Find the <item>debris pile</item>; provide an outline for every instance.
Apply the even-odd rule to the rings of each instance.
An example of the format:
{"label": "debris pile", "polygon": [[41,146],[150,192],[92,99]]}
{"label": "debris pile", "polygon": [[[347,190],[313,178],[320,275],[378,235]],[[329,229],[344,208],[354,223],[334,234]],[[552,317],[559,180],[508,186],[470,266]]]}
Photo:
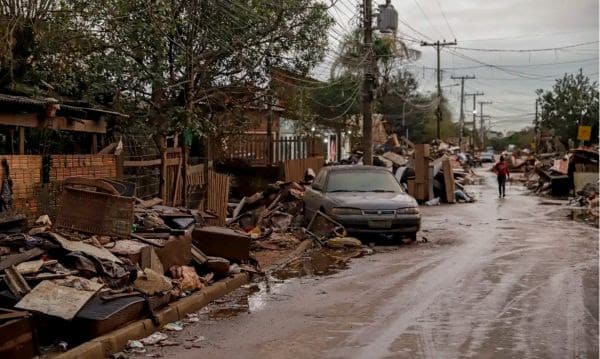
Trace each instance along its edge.
{"label": "debris pile", "polygon": [[574,196],[589,184],[594,185],[598,183],[599,157],[597,149],[585,148],[579,148],[564,152],[543,153],[535,155],[521,151],[513,153],[509,157],[512,167],[512,171],[523,174],[518,180],[524,181],[525,186],[536,194],[557,197],[563,197]]}
{"label": "debris pile", "polygon": [[[480,179],[472,170],[477,161],[474,155],[460,151],[460,147],[441,141],[435,140],[430,144],[415,144],[402,136],[399,140],[396,134],[391,134],[386,144],[376,147],[373,162],[376,166],[387,167],[404,187],[406,191],[422,203],[438,204],[442,202],[450,203],[463,202],[474,202],[474,196],[468,193],[464,186],[478,183]],[[362,164],[362,151],[355,151],[346,159],[341,161],[340,164]]]}
{"label": "debris pile", "polygon": [[[130,321],[149,316],[156,322],[155,312],[170,302],[203,288],[216,280],[241,271],[258,272],[249,255],[249,246],[237,245],[223,251],[213,250],[205,243],[217,243],[220,238],[230,239],[231,233],[222,234],[210,227],[203,227],[204,214],[200,211],[163,206],[160,199],[142,200],[127,195],[127,188],[111,181],[81,178],[72,178],[65,181],[60,207],[54,224],[48,216],[41,216],[29,230],[14,230],[0,234],[0,309],[0,324],[0,337],[13,324],[23,322],[36,332],[27,343],[18,344],[37,354],[41,347],[55,346],[60,342],[59,349],[68,349],[82,342],[104,334]],[[278,215],[279,209],[266,217],[270,221],[285,227]],[[250,237],[236,232],[235,237],[248,243]],[[0,353],[11,354],[11,347]]]}

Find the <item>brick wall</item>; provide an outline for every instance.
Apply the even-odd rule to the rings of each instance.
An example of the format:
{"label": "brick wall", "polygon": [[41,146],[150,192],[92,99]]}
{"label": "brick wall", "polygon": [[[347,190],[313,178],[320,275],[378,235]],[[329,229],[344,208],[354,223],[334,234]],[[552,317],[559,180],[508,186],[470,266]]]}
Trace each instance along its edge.
{"label": "brick wall", "polygon": [[50,181],[61,181],[69,177],[76,176],[81,176],[99,178],[116,178],[116,158],[112,155],[51,155],[52,166],[50,176]]}
{"label": "brick wall", "polygon": [[[9,165],[11,177],[13,181],[13,204],[18,212],[26,215],[29,220],[35,220],[39,215],[48,214],[54,218],[58,205],[63,179],[74,176],[81,176],[99,178],[115,178],[117,173],[115,156],[111,155],[51,155],[50,183],[42,183],[42,156],[30,155],[14,155],[12,156],[0,156],[0,159],[6,159]],[[2,178],[2,173],[0,173],[0,181]]]}

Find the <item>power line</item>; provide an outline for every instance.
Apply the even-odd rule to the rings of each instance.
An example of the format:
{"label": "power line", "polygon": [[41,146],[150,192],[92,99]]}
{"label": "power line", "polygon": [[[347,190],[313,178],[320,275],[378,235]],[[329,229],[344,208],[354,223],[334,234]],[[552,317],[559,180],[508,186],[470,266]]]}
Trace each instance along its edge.
{"label": "power line", "polygon": [[598,44],[600,41],[592,41],[588,42],[581,43],[575,44],[558,47],[548,48],[526,49],[500,49],[478,48],[460,47],[456,47],[456,49],[469,51],[492,52],[511,52],[515,53],[532,52],[536,52],[557,51],[571,48],[575,48],[592,44]]}
{"label": "power line", "polygon": [[443,9],[439,0],[436,0],[438,6],[449,29],[453,37],[456,39],[456,36],[449,22]]}
{"label": "power line", "polygon": [[424,10],[420,4],[418,0],[413,0],[418,7],[420,11],[427,21],[431,27],[434,31],[438,32],[439,35],[443,37],[443,35],[435,25],[433,25],[433,24],[429,17]]}

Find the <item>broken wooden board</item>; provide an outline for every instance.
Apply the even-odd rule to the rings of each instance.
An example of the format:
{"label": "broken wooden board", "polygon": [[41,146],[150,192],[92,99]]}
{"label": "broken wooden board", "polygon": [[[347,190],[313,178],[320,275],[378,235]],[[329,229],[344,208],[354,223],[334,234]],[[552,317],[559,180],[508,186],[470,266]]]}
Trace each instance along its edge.
{"label": "broken wooden board", "polygon": [[196,247],[202,251],[205,255],[225,258],[231,260],[245,260],[249,259],[250,249],[250,237],[228,228],[212,226],[204,226],[206,227],[197,228],[192,232],[193,242]]}
{"label": "broken wooden board", "polygon": [[4,270],[10,266],[17,265],[28,260],[44,254],[46,252],[40,248],[33,248],[22,253],[6,256],[0,263],[0,271]]}
{"label": "broken wooden board", "polygon": [[393,162],[395,165],[400,166],[404,166],[408,163],[408,159],[405,157],[395,153],[391,152],[387,152],[383,154],[384,158]]}
{"label": "broken wooden board", "polygon": [[10,290],[17,298],[21,298],[25,295],[31,291],[31,289],[28,284],[19,272],[15,268],[13,265],[5,270],[5,276],[4,280]]}
{"label": "broken wooden board", "polygon": [[61,318],[67,320],[72,320],[82,307],[101,289],[103,285],[80,277],[68,277],[67,279],[54,281],[45,280],[40,283],[20,301],[14,306],[17,308],[41,313],[47,315]]}
{"label": "broken wooden board", "polygon": [[453,171],[451,162],[449,158],[444,158],[442,165],[442,169],[444,177],[445,190],[446,194],[447,202],[450,203],[455,203],[455,194],[454,196],[455,188],[455,183]]}
{"label": "broken wooden board", "polygon": [[[207,256],[199,249],[196,246],[192,245],[191,251],[193,259],[198,265],[203,265],[207,260]],[[261,242],[256,242],[259,243]]]}
{"label": "broken wooden board", "polygon": [[149,268],[160,274],[164,274],[165,270],[153,247],[149,246],[144,246],[141,250],[140,266],[142,269]]}
{"label": "broken wooden board", "polygon": [[122,263],[122,261],[105,248],[99,248],[89,244],[81,242],[73,241],[69,240],[58,234],[53,232],[49,233],[51,237],[61,245],[65,250],[73,252],[81,252],[88,255],[101,259],[103,259],[119,263]]}
{"label": "broken wooden board", "polygon": [[161,204],[163,202],[161,198],[152,198],[154,199],[144,200],[139,203],[139,204],[141,207],[146,208],[150,208],[157,205]]}
{"label": "broken wooden board", "polygon": [[164,242],[164,247],[160,248],[154,248],[157,255],[162,263],[164,268],[168,269],[174,265],[180,265],[178,266],[188,265],[192,259],[191,249],[192,239],[187,233],[186,235],[176,236],[172,236],[168,241]]}
{"label": "broken wooden board", "polygon": [[39,272],[44,265],[44,259],[40,259],[38,260],[23,262],[19,264],[15,267],[17,271],[21,274],[31,274]]}

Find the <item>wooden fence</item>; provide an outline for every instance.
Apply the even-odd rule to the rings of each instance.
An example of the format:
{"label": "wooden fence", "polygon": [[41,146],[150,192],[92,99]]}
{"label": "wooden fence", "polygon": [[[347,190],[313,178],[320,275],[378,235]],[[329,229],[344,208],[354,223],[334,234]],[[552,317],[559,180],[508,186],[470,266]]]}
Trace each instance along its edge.
{"label": "wooden fence", "polygon": [[[208,170],[208,192],[206,198],[206,208],[210,211],[215,213],[218,217],[217,219],[208,221],[208,224],[220,226],[224,225],[227,217],[227,207],[229,199],[230,176],[218,173],[212,170]],[[206,182],[205,178],[204,165],[197,165],[195,166],[188,166],[187,171],[187,190],[190,208],[198,208],[202,204],[201,200],[204,196],[203,189]]]}
{"label": "wooden fence", "polygon": [[283,163],[285,182],[294,181],[299,181],[303,179],[305,173],[308,168],[312,168],[315,172],[316,175],[323,166],[324,164],[324,157],[320,156],[313,157],[288,160]]}
{"label": "wooden fence", "polygon": [[241,141],[228,145],[223,148],[220,157],[224,159],[242,159],[253,165],[275,165],[291,159],[301,159],[324,154],[323,141],[319,138],[310,138],[297,136],[271,140],[273,162],[269,161],[269,140],[264,136],[252,136]]}
{"label": "wooden fence", "polygon": [[144,198],[160,196],[164,205],[171,206],[182,206],[183,192],[182,167],[183,164],[181,148],[168,148],[161,158],[126,160],[122,162],[123,169],[120,173],[125,173],[125,180],[136,183],[136,196]]}

